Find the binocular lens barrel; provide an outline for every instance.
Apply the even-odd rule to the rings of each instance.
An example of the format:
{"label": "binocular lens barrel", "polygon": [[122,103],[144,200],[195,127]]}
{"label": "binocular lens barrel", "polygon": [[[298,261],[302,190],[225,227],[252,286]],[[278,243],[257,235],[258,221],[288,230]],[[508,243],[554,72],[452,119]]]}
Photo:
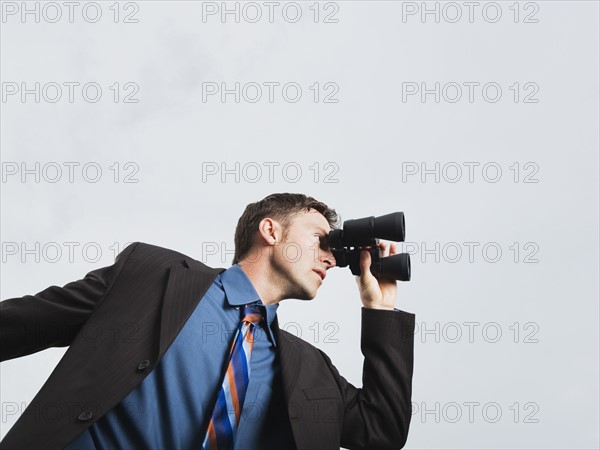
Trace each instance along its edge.
{"label": "binocular lens barrel", "polygon": [[405,239],[405,221],[403,212],[397,212],[377,217],[372,216],[358,219],[344,221],[342,232],[334,233],[333,237],[332,247],[336,248],[348,246],[362,246],[371,245],[373,239],[383,239],[392,241],[403,242]]}
{"label": "binocular lens barrel", "polygon": [[379,264],[378,271],[380,275],[386,278],[396,279],[402,281],[410,281],[411,275],[410,255],[407,253],[403,253],[379,259]]}
{"label": "binocular lens barrel", "polygon": [[376,246],[380,239],[401,242],[405,241],[405,221],[403,212],[396,212],[377,217],[372,216],[363,218],[345,221],[341,229],[332,230],[329,234],[329,243],[335,258],[337,267],[344,267],[349,266],[354,275],[360,275],[359,259],[360,255],[360,247],[375,247],[370,250],[372,264],[371,269],[373,274],[388,278],[404,281],[409,281],[411,276],[410,257],[407,253],[398,254],[383,258],[379,256],[379,250]]}

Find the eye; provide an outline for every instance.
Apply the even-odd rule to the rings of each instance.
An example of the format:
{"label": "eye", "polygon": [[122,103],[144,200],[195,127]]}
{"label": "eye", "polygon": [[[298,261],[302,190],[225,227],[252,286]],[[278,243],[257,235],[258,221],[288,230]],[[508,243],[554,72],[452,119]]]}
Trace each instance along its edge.
{"label": "eye", "polygon": [[315,235],[318,236],[320,243],[320,248],[324,250],[329,250],[329,241],[327,237],[320,235]]}

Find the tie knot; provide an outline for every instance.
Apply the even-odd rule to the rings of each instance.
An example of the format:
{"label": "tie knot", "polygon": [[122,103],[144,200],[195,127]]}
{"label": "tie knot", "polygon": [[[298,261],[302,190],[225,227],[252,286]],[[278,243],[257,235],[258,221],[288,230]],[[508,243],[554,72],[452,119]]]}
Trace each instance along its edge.
{"label": "tie knot", "polygon": [[241,320],[244,322],[249,322],[257,324],[263,320],[265,315],[265,310],[264,306],[260,305],[246,305],[244,308],[244,318]]}

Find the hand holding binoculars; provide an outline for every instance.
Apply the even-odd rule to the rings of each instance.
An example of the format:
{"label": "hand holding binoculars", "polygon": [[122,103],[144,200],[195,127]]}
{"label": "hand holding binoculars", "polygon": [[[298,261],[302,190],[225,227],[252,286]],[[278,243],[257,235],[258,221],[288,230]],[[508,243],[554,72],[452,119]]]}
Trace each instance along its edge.
{"label": "hand holding binoculars", "polygon": [[405,221],[403,212],[396,212],[377,217],[372,216],[353,220],[344,221],[342,228],[332,230],[329,234],[329,246],[336,260],[336,267],[349,267],[353,275],[360,275],[360,253],[362,247],[373,247],[368,250],[371,256],[371,273],[375,276],[403,281],[409,281],[411,276],[410,255],[406,253],[383,257],[381,250],[377,246],[379,239],[402,242],[405,240]]}

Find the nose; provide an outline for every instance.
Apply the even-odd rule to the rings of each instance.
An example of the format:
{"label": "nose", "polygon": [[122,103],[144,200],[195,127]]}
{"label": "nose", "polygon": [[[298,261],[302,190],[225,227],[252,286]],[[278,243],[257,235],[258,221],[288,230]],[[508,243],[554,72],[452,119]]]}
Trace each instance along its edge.
{"label": "nose", "polygon": [[325,258],[324,256],[323,261],[327,266],[327,270],[336,266],[336,260],[332,252],[330,250],[325,252]]}

